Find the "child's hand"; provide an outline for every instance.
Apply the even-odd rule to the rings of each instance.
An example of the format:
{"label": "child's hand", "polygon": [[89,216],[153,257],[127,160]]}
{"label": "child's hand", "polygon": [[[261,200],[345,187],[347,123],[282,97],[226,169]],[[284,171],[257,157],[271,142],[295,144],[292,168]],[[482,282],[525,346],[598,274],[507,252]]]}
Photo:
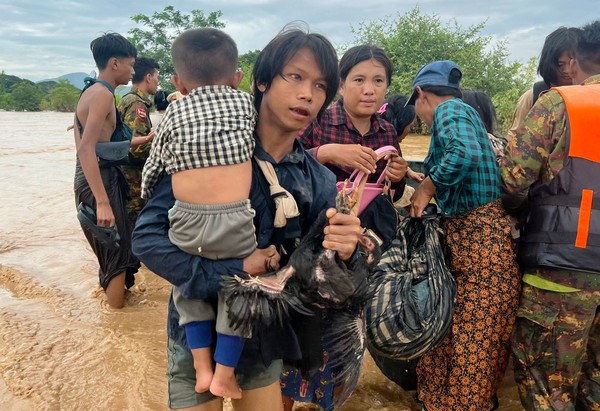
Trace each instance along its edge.
{"label": "child's hand", "polygon": [[407,175],[409,178],[416,182],[420,183],[425,179],[425,175],[422,173],[416,172],[413,170],[409,168],[408,167]]}

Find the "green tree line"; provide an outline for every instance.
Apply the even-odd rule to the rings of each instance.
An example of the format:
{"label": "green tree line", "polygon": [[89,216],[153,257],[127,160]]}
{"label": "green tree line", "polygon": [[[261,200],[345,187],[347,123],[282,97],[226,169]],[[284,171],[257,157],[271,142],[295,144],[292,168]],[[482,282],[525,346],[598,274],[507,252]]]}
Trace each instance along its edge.
{"label": "green tree line", "polygon": [[[518,97],[534,83],[537,59],[533,57],[525,64],[508,60],[508,44],[504,41],[492,43],[493,37],[482,35],[486,21],[463,28],[456,20],[444,21],[436,14],[424,14],[418,6],[404,14],[398,13],[382,20],[361,23],[352,29],[354,39],[351,44],[337,47],[340,57],[346,49],[357,44],[371,44],[379,46],[387,52],[394,64],[394,73],[389,93],[410,94],[412,78],[422,66],[432,60],[453,59],[463,70],[463,88],[484,91],[491,97],[496,107],[499,122],[503,130],[508,129]],[[130,18],[137,26],[128,31],[129,40],[135,45],[140,55],[154,58],[160,63],[161,88],[173,90],[170,79],[174,71],[170,56],[170,47],[174,39],[186,29],[204,27],[225,28],[221,11],[214,11],[207,14],[202,10],[193,10],[188,14],[181,13],[172,6],[167,6],[151,15],[135,14]],[[66,81],[49,84],[32,82],[1,73],[0,78],[0,109],[36,111],[41,110],[74,111],[80,91]],[[246,74],[240,88],[250,92],[250,74],[260,50],[254,50],[240,56],[240,66]]]}
{"label": "green tree line", "polygon": [[10,111],[34,111],[47,110],[65,112],[70,112],[74,111],[80,92],[81,91],[66,80],[62,80],[58,82],[50,81],[38,83],[0,72],[0,109]]}
{"label": "green tree line", "polygon": [[[483,35],[485,21],[463,28],[456,20],[444,21],[436,14],[424,14],[418,6],[410,11],[373,22],[363,22],[351,30],[355,37],[352,44],[337,49],[340,57],[346,49],[357,44],[374,44],[384,49],[394,63],[394,73],[389,93],[410,94],[413,77],[423,65],[431,61],[449,59],[455,61],[463,71],[463,88],[484,91],[492,98],[497,110],[498,122],[504,131],[510,126],[515,105],[520,95],[534,83],[537,58],[532,57],[527,64],[508,60],[508,46],[506,41],[492,43],[492,37]],[[132,16],[132,21],[142,26],[129,30],[129,38],[142,54],[155,58],[161,66],[161,86],[168,89],[173,87],[169,79],[174,72],[170,57],[170,46],[177,35],[190,28],[207,27],[224,28],[224,24],[219,19],[222,15],[220,11],[212,12],[207,15],[201,10],[194,10],[188,15],[184,15],[167,5],[164,10],[149,16],[139,14]],[[240,89],[250,91],[250,75],[259,50],[255,50],[240,56],[240,64],[246,75]]]}

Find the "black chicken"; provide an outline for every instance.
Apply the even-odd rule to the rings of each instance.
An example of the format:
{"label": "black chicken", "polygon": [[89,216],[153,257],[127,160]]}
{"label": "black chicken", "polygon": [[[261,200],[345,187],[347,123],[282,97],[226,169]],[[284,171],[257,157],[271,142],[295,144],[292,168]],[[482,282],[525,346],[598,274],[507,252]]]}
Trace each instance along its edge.
{"label": "black chicken", "polygon": [[[288,264],[273,274],[257,277],[227,277],[223,279],[222,290],[229,308],[229,318],[232,326],[250,332],[258,325],[265,326],[281,321],[289,316],[292,310],[305,315],[312,315],[314,307],[326,308],[323,345],[329,356],[329,362],[336,372],[335,384],[343,387],[336,399],[336,403],[342,403],[349,396],[357,382],[366,345],[363,311],[370,294],[368,279],[370,270],[376,266],[381,255],[378,243],[366,233],[360,239],[357,255],[352,262],[352,269],[338,257],[336,252],[323,248],[324,228],[328,222],[324,209],[290,257]],[[360,200],[365,183],[366,177],[349,197],[346,193],[346,186],[339,192],[335,202],[338,212],[348,214],[353,213]]]}

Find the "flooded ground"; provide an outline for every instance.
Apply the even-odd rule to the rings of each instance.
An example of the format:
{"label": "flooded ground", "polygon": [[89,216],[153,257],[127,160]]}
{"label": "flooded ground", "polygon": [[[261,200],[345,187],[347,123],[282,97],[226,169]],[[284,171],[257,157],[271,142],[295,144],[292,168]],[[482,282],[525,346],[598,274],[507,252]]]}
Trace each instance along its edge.
{"label": "flooded ground", "polygon": [[[75,156],[73,138],[65,129],[72,121],[72,114],[47,112],[39,113],[20,113],[0,112],[0,342],[0,410],[166,410],[166,315],[170,285],[144,268],[138,273],[136,283],[127,297],[127,306],[120,311],[109,308],[98,285],[97,264],[76,220],[72,186]],[[417,410],[412,394],[405,392],[381,374],[371,359],[367,357],[358,388],[340,411]],[[509,372],[500,393],[501,411],[522,410]],[[401,144],[405,155],[409,159],[421,159],[427,151],[428,137],[409,137]],[[297,410],[313,410],[317,408],[298,403]]]}

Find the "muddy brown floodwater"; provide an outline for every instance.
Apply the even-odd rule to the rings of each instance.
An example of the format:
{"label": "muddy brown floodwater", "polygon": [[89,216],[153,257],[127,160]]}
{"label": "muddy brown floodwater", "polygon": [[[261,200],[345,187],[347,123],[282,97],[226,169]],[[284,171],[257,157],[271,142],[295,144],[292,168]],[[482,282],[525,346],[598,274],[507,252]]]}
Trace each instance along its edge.
{"label": "muddy brown floodwater", "polygon": [[[76,221],[72,187],[75,154],[72,134],[65,131],[74,116],[70,113],[20,113],[0,112],[0,252],[0,411],[51,410],[166,410],[166,315],[170,289],[169,284],[144,268],[137,275],[136,284],[127,296],[127,306],[121,311],[109,308],[98,284],[97,263]],[[405,392],[382,375],[371,359],[367,356],[358,387],[341,411],[418,410],[412,394]],[[500,411],[521,410],[510,371],[500,392]],[[405,157],[416,160],[423,158],[428,148],[428,137],[409,136],[402,144]],[[313,406],[297,403],[296,410],[317,410]]]}

